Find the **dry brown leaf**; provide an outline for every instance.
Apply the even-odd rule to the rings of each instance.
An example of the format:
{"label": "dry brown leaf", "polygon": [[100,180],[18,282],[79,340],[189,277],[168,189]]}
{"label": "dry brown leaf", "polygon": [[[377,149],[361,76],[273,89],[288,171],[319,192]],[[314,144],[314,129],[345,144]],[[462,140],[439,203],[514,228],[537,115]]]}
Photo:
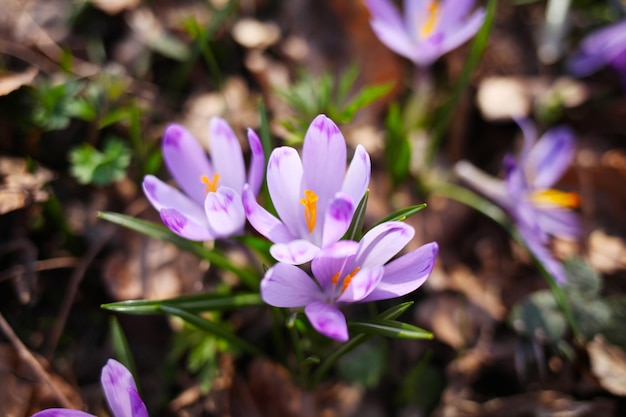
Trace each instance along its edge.
{"label": "dry brown leaf", "polygon": [[[25,417],[31,415],[35,412],[47,408],[59,406],[47,385],[39,381],[28,365],[22,360],[13,347],[7,344],[0,344],[0,415],[5,416]],[[56,373],[48,372],[52,382],[67,398],[75,409],[81,409],[83,404],[77,389],[70,385]],[[40,357],[40,362],[45,362]]]}
{"label": "dry brown leaf", "polygon": [[22,208],[36,202],[41,202],[47,200],[49,196],[48,192],[42,189],[43,185],[48,182],[53,178],[53,173],[45,168],[37,166],[32,173],[25,160],[19,158],[7,157],[0,157],[0,215],[15,210]]}
{"label": "dry brown leaf", "polygon": [[135,8],[140,2],[140,0],[92,0],[92,4],[106,13],[110,15],[114,15],[118,14],[123,11]]}
{"label": "dry brown leaf", "polygon": [[590,265],[596,270],[603,273],[612,273],[621,270],[626,269],[626,245],[623,239],[615,236],[610,236],[601,230],[595,230],[589,235],[588,242],[588,252],[587,259]]}
{"label": "dry brown leaf", "polygon": [[592,341],[587,344],[587,348],[593,373],[598,379],[603,388],[615,395],[622,396],[626,396],[626,353],[619,347],[609,344],[602,335],[597,335]]}
{"label": "dry brown leaf", "polygon": [[6,95],[16,90],[25,85],[30,85],[38,73],[37,68],[31,67],[26,70],[22,72],[0,72],[0,96]]}

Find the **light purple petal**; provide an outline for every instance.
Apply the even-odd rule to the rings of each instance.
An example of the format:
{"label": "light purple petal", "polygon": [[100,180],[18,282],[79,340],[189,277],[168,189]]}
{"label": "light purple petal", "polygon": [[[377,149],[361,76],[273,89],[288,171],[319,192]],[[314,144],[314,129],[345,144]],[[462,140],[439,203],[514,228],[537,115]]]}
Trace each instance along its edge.
{"label": "light purple petal", "polygon": [[280,262],[295,265],[299,265],[311,261],[320,250],[319,247],[304,239],[297,239],[299,240],[294,240],[284,243],[275,243],[270,249],[270,253],[274,259]]}
{"label": "light purple petal", "polygon": [[281,263],[277,263],[267,271],[260,284],[261,297],[266,303],[275,307],[290,308],[302,307],[315,301],[323,299],[323,294],[316,282],[301,269],[292,265]]}
{"label": "light purple petal", "polygon": [[565,271],[562,265],[552,254],[547,247],[533,237],[526,234],[521,228],[520,230],[523,239],[530,251],[540,264],[542,264],[548,273],[550,273],[555,280],[557,284],[561,285],[565,283],[567,279]]}
{"label": "light purple petal", "polygon": [[250,164],[248,174],[248,184],[255,195],[257,195],[263,182],[265,166],[265,160],[263,148],[260,140],[257,134],[252,129],[248,129],[248,138],[251,155]]}
{"label": "light purple petal", "polygon": [[203,225],[208,225],[205,213],[201,206],[178,190],[165,183],[159,179],[151,175],[146,175],[142,184],[144,193],[150,202],[157,211],[167,208],[174,208],[183,213],[197,223]]}
{"label": "light purple petal", "polygon": [[520,160],[524,160],[538,139],[538,133],[536,127],[532,121],[528,118],[518,118],[514,117],[514,121],[515,121],[522,131],[524,141],[522,149],[519,156]]}
{"label": "light purple petal", "polygon": [[553,209],[537,209],[537,220],[539,227],[547,233],[551,235],[567,239],[572,239],[574,240],[580,237],[582,230],[581,218],[576,212],[564,209],[557,208]]}
{"label": "light purple petal", "polygon": [[355,207],[351,197],[349,195],[341,193],[337,193],[336,197],[331,201],[325,216],[324,223],[322,247],[339,240],[345,234],[349,227],[352,220]]}
{"label": "light purple petal", "polygon": [[362,145],[358,145],[355,151],[353,158],[347,171],[341,188],[341,191],[351,196],[355,206],[359,204],[365,193],[369,185],[371,173],[371,163],[370,156]]}
{"label": "light purple petal", "polygon": [[274,243],[285,243],[296,239],[282,222],[258,204],[252,190],[248,187],[244,187],[242,200],[246,216],[251,225],[261,234]]}
{"label": "light purple petal", "polygon": [[365,268],[381,266],[398,253],[413,237],[415,232],[412,226],[402,222],[395,221],[383,223],[373,228],[365,234],[360,242],[360,246],[355,260],[355,264]]}
{"label": "light purple petal", "polygon": [[215,237],[208,228],[208,224],[199,224],[192,218],[174,208],[170,208],[168,209],[162,209],[160,212],[161,219],[168,228],[178,235],[191,240],[198,241],[213,240]]}
{"label": "light purple petal", "polygon": [[422,29],[428,18],[428,8],[432,0],[404,0],[403,4],[404,8],[404,26],[409,36],[415,40],[419,39]]}
{"label": "light purple petal", "polygon": [[626,49],[626,19],[617,23],[590,33],[582,42],[579,50],[569,63],[569,70],[575,75],[579,77],[586,76],[596,71],[596,70],[610,62],[624,50]]}
{"label": "light purple petal", "polygon": [[344,138],[336,124],[330,119],[324,115],[318,115],[311,123],[305,135],[302,151],[303,181],[303,189],[313,190],[319,199],[317,205],[318,215],[323,215],[330,201],[340,189],[341,182],[346,174],[346,144]]}
{"label": "light purple petal", "polygon": [[149,417],[146,407],[138,393],[135,388],[129,387],[128,389],[128,393],[130,400],[132,413],[131,416],[134,417]]}
{"label": "light purple petal", "polygon": [[400,55],[410,59],[414,59],[416,44],[413,33],[408,33],[401,16],[399,12],[391,2],[387,0],[366,0],[366,4],[371,14],[370,24],[374,32],[380,41],[390,49]]}
{"label": "light purple petal", "polygon": [[358,242],[346,240],[336,242],[324,247],[315,257],[311,263],[311,271],[321,286],[325,291],[332,288],[332,277],[339,273],[341,276],[351,272],[350,268],[354,268],[354,258],[357,252],[359,246]]}
{"label": "light purple petal", "polygon": [[536,144],[532,147],[525,160],[520,162],[523,167],[526,177],[535,189],[546,189],[554,185],[567,169],[574,158],[575,152],[574,134],[568,127],[560,126],[547,131]]}
{"label": "light purple petal", "polygon": [[183,190],[188,195],[199,205],[203,204],[205,197],[205,186],[201,180],[203,174],[212,179],[214,172],[205,151],[189,131],[182,126],[177,124],[172,124],[166,128],[163,138],[162,145],[163,158],[168,169],[177,183]]}
{"label": "light purple petal", "polygon": [[308,304],[305,308],[305,312],[313,327],[320,333],[330,338],[344,342],[349,339],[346,320],[345,317],[337,307],[319,301]]}
{"label": "light purple petal", "polygon": [[129,393],[128,388],[137,389],[135,382],[130,372],[120,363],[113,359],[109,359],[107,363],[103,368],[101,376],[101,383],[108,403],[113,416],[118,417],[133,417],[133,410]]}
{"label": "light purple petal", "polygon": [[242,233],[246,218],[242,202],[241,197],[234,189],[223,186],[218,188],[216,192],[211,192],[207,195],[204,206],[209,225],[209,228],[215,237],[227,237]]}
{"label": "light purple petal", "polygon": [[366,297],[361,301],[373,301],[393,298],[405,295],[417,289],[426,281],[434,266],[438,251],[438,247],[437,243],[433,242],[423,246],[396,259],[385,265],[383,278],[376,288]]}
{"label": "light purple petal", "polygon": [[482,25],[486,16],[486,11],[482,8],[475,11],[466,22],[462,23],[462,27],[458,27],[446,33],[441,45],[441,54],[446,53],[465,43],[476,34]]}
{"label": "light purple petal", "polygon": [[241,145],[230,125],[224,119],[217,117],[213,117],[209,124],[209,134],[211,155],[211,159],[216,173],[220,175],[218,186],[227,186],[240,193],[246,181],[246,177],[244,160]]}
{"label": "light purple petal", "polygon": [[43,410],[34,414],[30,417],[95,417],[94,415],[86,413],[85,412],[76,410],[59,408],[52,408]]}
{"label": "light purple petal", "polygon": [[380,266],[372,268],[361,268],[358,273],[354,275],[343,293],[338,299],[339,302],[359,302],[372,293],[379,284],[383,278],[384,270],[383,266]]}
{"label": "light purple petal", "polygon": [[464,24],[470,11],[474,7],[475,0],[442,0],[439,7],[440,17],[437,30],[447,33],[458,30]]}
{"label": "light purple petal", "polygon": [[301,189],[303,170],[301,160],[296,150],[290,147],[280,147],[273,150],[269,160],[267,174],[267,183],[270,195],[275,208],[282,221],[287,227],[292,235],[303,237],[309,235],[304,215],[304,208],[300,201],[304,196],[302,188]]}

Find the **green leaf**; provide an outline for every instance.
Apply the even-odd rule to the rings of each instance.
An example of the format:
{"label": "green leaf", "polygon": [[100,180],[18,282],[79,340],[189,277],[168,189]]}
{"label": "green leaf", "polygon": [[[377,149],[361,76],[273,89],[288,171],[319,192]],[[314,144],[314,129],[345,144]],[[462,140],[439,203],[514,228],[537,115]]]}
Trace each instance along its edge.
{"label": "green leaf", "polygon": [[[319,383],[323,377],[337,360],[371,338],[372,335],[360,333],[341,345],[327,358],[322,362],[313,375],[313,382],[315,385]],[[378,315],[377,319],[390,320],[394,320],[407,310],[413,304],[412,300],[408,302],[402,303],[389,309]]]}
{"label": "green leaf", "polygon": [[427,207],[426,202],[421,204],[407,207],[399,210],[393,213],[378,221],[373,227],[386,222],[393,221],[403,221],[407,218],[413,215]]}
{"label": "green leaf", "polygon": [[133,375],[137,375],[136,370],[135,362],[126,337],[116,317],[111,317],[110,322],[110,331],[112,340],[113,348],[115,355],[119,362],[123,364]]}
{"label": "green leaf", "polygon": [[392,82],[379,85],[373,85],[365,88],[342,110],[342,119],[346,122],[351,121],[357,111],[366,107],[373,102],[389,93],[395,84]]}
{"label": "green leaf", "polygon": [[369,192],[368,188],[355,211],[353,218],[349,227],[342,239],[347,240],[359,241],[362,236],[362,232],[365,215],[368,200]]}
{"label": "green leaf", "polygon": [[234,347],[253,355],[262,356],[263,354],[257,347],[238,337],[231,330],[224,328],[224,327],[185,310],[175,307],[162,304],[161,309],[164,313],[178,317],[197,328],[212,334],[217,337],[225,340]]}
{"label": "green leaf", "polygon": [[202,312],[220,310],[227,310],[253,306],[259,306],[264,304],[259,294],[253,293],[244,293],[242,294],[225,295],[217,294],[201,294],[188,296],[184,296],[163,300],[129,300],[105,304],[101,305],[102,308],[112,311],[139,315],[160,313],[163,305],[171,306],[193,312]]}
{"label": "green leaf", "polygon": [[240,278],[243,283],[253,290],[258,290],[259,282],[259,278],[255,273],[243,268],[239,268],[234,265],[223,255],[217,251],[204,247],[202,243],[190,241],[179,236],[174,233],[166,227],[154,223],[118,213],[104,212],[99,212],[98,217],[156,239],[171,243],[183,250],[193,254],[202,259],[206,259],[217,267],[232,272]]}
{"label": "green leaf", "polygon": [[96,149],[88,143],[84,143],[72,149],[70,152],[69,158],[71,163],[70,172],[80,183],[85,184],[106,185],[122,179],[126,176],[126,170],[130,163],[131,154],[130,151],[124,142],[115,138],[110,138],[104,143],[104,148],[102,152]]}
{"label": "green leaf", "polygon": [[368,320],[347,323],[352,331],[372,335],[396,338],[409,339],[433,339],[433,333],[409,324],[392,320],[376,319]]}

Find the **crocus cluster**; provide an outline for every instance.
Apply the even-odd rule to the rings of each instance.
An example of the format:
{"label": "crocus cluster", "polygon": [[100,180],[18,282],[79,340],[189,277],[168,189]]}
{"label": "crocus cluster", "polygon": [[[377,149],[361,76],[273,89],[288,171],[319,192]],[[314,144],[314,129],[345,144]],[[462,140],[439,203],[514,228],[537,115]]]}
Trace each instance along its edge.
{"label": "crocus cluster", "polygon": [[414,62],[417,67],[427,67],[440,57],[464,43],[477,33],[483,22],[486,14],[484,9],[480,8],[471,13],[475,0],[404,0],[404,17],[390,0],[365,0],[371,15],[370,24],[377,37],[390,49]]}
{"label": "crocus cluster", "polygon": [[[120,363],[113,359],[109,359],[106,365],[103,367],[101,377],[101,384],[110,409],[113,417],[148,417],[147,409],[145,405],[138,394],[137,387],[131,373]],[[79,410],[56,408],[51,408],[36,413],[31,417],[94,417],[93,415]]]}
{"label": "crocus cluster", "polygon": [[626,19],[612,25],[596,30],[584,38],[577,52],[572,59],[569,64],[570,71],[575,75],[581,77],[589,75],[604,66],[610,66],[617,72],[620,77],[624,90],[626,90]]}
{"label": "crocus cluster", "polygon": [[[388,263],[414,236],[413,228],[401,222],[385,222],[369,231],[360,242],[342,239],[348,230],[358,205],[367,191],[371,173],[371,158],[362,146],[358,145],[348,166],[346,141],[336,124],[326,116],[320,114],[311,123],[304,137],[301,156],[295,148],[285,146],[273,149],[268,162],[266,182],[277,217],[257,202],[256,195],[262,182],[264,158],[259,140],[251,129],[248,135],[252,155],[249,173],[246,181],[241,147],[231,128],[222,119],[214,119],[209,126],[212,155],[210,162],[199,143],[180,125],[167,127],[163,142],[163,153],[170,172],[185,194],[152,176],[147,176],[144,181],[145,194],[170,229],[181,236],[194,240],[222,238],[242,233],[245,219],[263,236],[273,243],[269,251],[278,263],[267,271],[261,283],[261,296],[269,305],[291,308],[303,308],[313,327],[326,336],[342,341],[348,340],[347,321],[338,308],[345,303],[370,301],[402,296],[418,288],[427,278],[433,267],[437,252],[437,243],[431,243]],[[298,266],[310,263],[313,277]]]}
{"label": "crocus cluster", "polygon": [[504,160],[505,181],[477,180],[476,175],[470,174],[470,168],[466,163],[457,165],[457,171],[474,186],[501,206],[510,214],[527,246],[535,256],[553,276],[558,283],[564,283],[566,278],[562,266],[552,255],[547,247],[550,236],[554,236],[567,239],[577,239],[581,232],[581,222],[578,214],[574,211],[580,204],[579,194],[561,191],[552,188],[568,168],[575,154],[575,145],[573,132],[569,128],[561,126],[548,130],[538,141],[535,127],[529,122],[524,120],[519,122],[524,134],[524,145],[518,157],[507,155]]}

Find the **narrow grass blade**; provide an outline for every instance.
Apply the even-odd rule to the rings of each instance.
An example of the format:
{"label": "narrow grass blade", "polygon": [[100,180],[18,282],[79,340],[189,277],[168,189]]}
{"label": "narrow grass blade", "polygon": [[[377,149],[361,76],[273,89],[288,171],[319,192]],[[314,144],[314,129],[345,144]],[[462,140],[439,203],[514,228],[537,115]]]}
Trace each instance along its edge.
{"label": "narrow grass blade", "polygon": [[409,324],[391,320],[375,319],[366,321],[350,322],[348,327],[353,331],[369,335],[407,339],[433,339],[433,333]]}
{"label": "narrow grass blade", "polygon": [[189,296],[185,296],[164,300],[129,300],[111,303],[100,306],[105,309],[117,312],[129,314],[140,315],[157,314],[161,312],[161,306],[166,305],[182,309],[193,312],[198,312],[230,310],[244,307],[259,306],[264,304],[259,294],[253,293],[248,294],[221,295],[209,294],[201,294]]}

